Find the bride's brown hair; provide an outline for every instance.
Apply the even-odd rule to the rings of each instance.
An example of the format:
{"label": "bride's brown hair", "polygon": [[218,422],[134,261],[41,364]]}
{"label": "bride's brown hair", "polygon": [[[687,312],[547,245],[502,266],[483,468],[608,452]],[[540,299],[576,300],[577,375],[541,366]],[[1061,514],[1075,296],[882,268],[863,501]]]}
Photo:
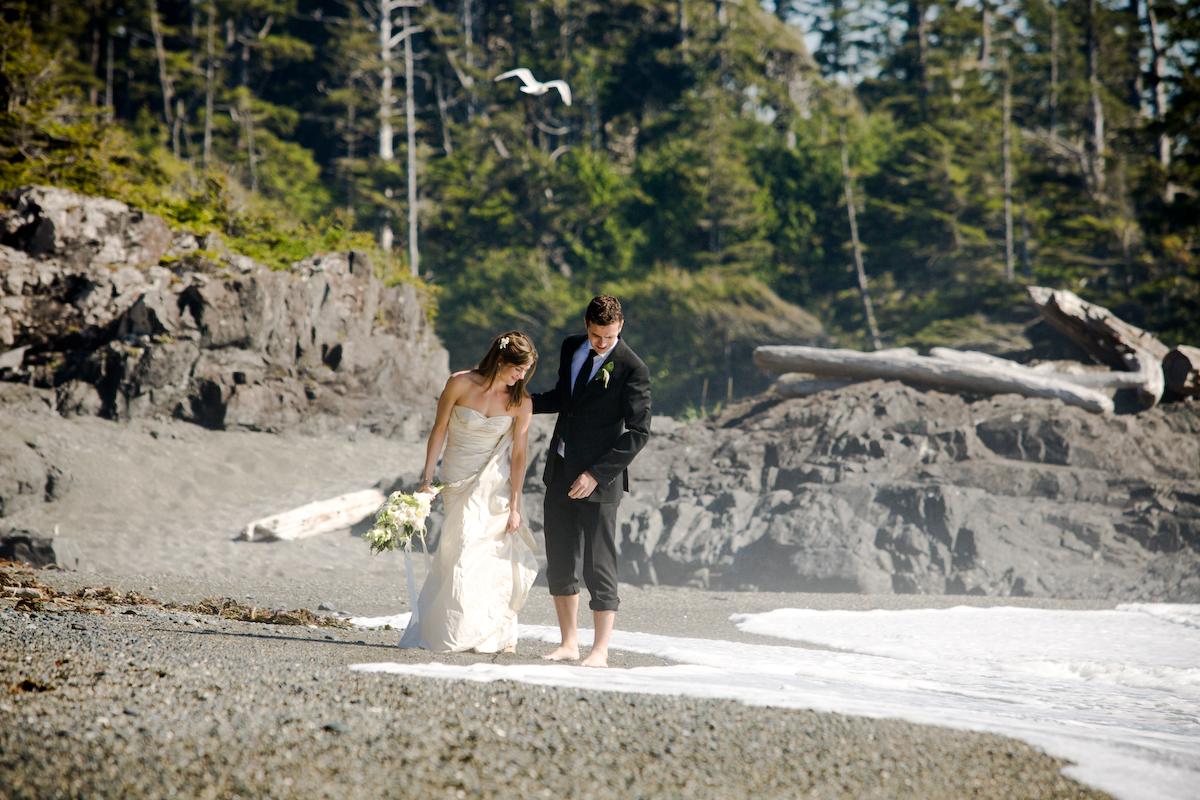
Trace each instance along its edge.
{"label": "bride's brown hair", "polygon": [[536,369],[538,353],[530,338],[520,331],[510,331],[497,337],[475,371],[481,375],[485,382],[485,388],[490,388],[496,379],[502,365],[528,366],[526,376],[508,388],[509,394],[506,409],[510,409],[520,404],[527,395],[526,385]]}

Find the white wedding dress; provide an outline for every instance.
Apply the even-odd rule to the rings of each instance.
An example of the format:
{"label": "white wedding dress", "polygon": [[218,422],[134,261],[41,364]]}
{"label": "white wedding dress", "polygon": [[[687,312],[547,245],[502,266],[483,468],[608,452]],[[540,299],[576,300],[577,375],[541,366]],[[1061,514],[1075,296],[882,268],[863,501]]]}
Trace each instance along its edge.
{"label": "white wedding dress", "polygon": [[515,432],[515,419],[508,416],[489,417],[465,406],[456,406],[451,410],[442,473],[445,484],[439,496],[443,503],[444,518],[439,543],[410,622],[398,645],[403,648],[420,647],[435,651],[498,652],[517,643],[517,614],[524,603],[537,573],[536,543],[526,524],[510,535],[506,531],[511,499],[511,454]]}

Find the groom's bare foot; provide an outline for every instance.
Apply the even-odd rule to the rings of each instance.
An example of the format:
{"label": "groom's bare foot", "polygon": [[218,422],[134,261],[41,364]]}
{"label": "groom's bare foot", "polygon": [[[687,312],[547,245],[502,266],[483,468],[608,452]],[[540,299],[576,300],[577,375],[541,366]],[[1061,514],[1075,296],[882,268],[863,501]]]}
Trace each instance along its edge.
{"label": "groom's bare foot", "polygon": [[579,651],[577,647],[570,647],[565,645],[561,645],[550,653],[542,656],[543,659],[553,661],[574,661],[579,659]]}
{"label": "groom's bare foot", "polygon": [[607,668],[607,651],[593,648],[587,657],[581,662],[581,666],[603,668]]}

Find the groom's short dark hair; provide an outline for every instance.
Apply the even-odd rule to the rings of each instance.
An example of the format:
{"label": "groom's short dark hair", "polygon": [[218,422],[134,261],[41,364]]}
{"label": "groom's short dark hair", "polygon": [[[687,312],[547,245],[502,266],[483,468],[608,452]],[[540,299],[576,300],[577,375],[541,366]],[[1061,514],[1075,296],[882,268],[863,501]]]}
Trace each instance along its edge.
{"label": "groom's short dark hair", "polygon": [[587,307],[585,314],[585,322],[600,326],[606,326],[623,321],[624,317],[619,301],[614,297],[607,295],[601,295],[593,298]]}

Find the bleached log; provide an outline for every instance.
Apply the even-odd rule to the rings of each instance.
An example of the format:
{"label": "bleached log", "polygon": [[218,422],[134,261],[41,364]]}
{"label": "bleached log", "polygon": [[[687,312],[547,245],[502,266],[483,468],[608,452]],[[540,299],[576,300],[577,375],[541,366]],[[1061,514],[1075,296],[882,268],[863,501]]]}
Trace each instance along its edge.
{"label": "bleached log", "polygon": [[1182,345],[1171,350],[1163,359],[1163,369],[1166,386],[1177,393],[1195,396],[1200,396],[1200,348]]}
{"label": "bleached log", "polygon": [[965,363],[972,363],[984,366],[995,366],[1025,372],[1032,375],[1052,378],[1077,385],[1099,389],[1142,388],[1144,381],[1143,376],[1139,373],[1109,371],[1099,372],[1058,372],[1054,364],[1049,362],[1033,367],[1028,367],[1006,359],[975,351],[962,351],[940,347],[934,347],[929,351],[932,356]]}
{"label": "bleached log", "polygon": [[25,352],[29,349],[29,346],[23,346],[12,350],[8,351],[0,355],[0,369],[18,369],[22,366]]}
{"label": "bleached log", "polygon": [[1012,369],[992,363],[981,364],[915,355],[901,352],[866,352],[798,346],[763,346],[754,349],[754,363],[761,368],[777,372],[802,372],[822,377],[855,380],[888,379],[914,382],[941,389],[987,394],[1014,393],[1035,397],[1052,398],[1098,413],[1113,411],[1112,400],[1099,392],[1024,369]]}
{"label": "bleached log", "polygon": [[1005,368],[1016,368],[1031,369],[1010,360],[977,351],[966,351],[943,347],[934,347],[930,349],[930,356],[965,363],[971,363],[983,366],[995,366]]}
{"label": "bleached log", "polygon": [[385,501],[385,494],[380,489],[369,489],[346,494],[327,500],[315,502],[249,523],[242,532],[241,538],[250,541],[289,541],[318,535],[349,527],[375,513]]}
{"label": "bleached log", "polygon": [[1114,369],[1139,374],[1141,378],[1137,386],[1141,403],[1148,408],[1155,405],[1161,398],[1165,385],[1161,361],[1170,350],[1152,334],[1123,321],[1104,308],[1084,301],[1070,291],[1031,286],[1028,291],[1032,301],[1043,318],[1056,327],[1098,360]]}

